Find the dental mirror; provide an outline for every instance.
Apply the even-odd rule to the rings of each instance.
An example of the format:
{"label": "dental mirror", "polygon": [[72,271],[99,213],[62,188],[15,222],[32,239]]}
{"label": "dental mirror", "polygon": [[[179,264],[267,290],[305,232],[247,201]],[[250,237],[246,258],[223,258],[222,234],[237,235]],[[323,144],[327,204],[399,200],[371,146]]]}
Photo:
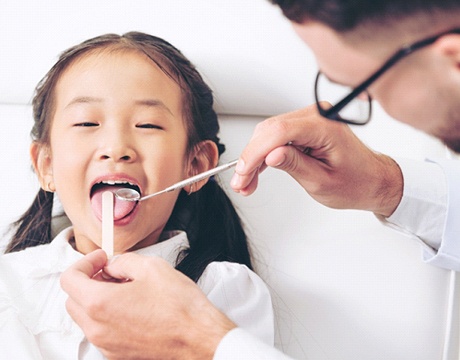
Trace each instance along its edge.
{"label": "dental mirror", "polygon": [[153,197],[164,193],[173,191],[202,180],[219,173],[232,167],[236,165],[238,160],[234,160],[230,162],[222,165],[215,168],[194,176],[179,182],[165,189],[155,193],[141,197],[138,191],[133,189],[127,188],[120,189],[115,192],[115,195],[118,199],[126,201],[137,201],[139,202]]}

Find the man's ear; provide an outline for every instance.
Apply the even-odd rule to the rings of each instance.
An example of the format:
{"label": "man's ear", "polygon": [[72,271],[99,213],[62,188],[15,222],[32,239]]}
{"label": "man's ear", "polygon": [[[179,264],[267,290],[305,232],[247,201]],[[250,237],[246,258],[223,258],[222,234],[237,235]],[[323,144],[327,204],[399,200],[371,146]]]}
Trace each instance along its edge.
{"label": "man's ear", "polygon": [[30,147],[30,155],[33,167],[36,174],[39,180],[41,188],[46,191],[50,192],[54,192],[56,190],[55,188],[52,167],[52,161],[50,152],[48,147],[43,145],[36,142],[33,142]]}
{"label": "man's ear", "polygon": [[[187,176],[190,177],[211,169],[217,166],[219,155],[217,146],[214,141],[209,140],[205,140],[197,144],[192,154],[189,158],[188,172]],[[206,184],[209,179],[205,179],[198,182],[187,186],[183,189],[190,194],[199,190]]]}
{"label": "man's ear", "polygon": [[434,49],[439,52],[442,56],[446,57],[460,70],[460,34],[448,34],[443,36],[434,43]]}

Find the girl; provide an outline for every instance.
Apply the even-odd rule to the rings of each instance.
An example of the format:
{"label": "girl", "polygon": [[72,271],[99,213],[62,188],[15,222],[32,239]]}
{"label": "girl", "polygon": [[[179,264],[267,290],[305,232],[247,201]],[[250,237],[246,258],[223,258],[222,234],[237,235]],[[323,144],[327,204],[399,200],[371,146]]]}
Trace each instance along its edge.
{"label": "girl", "polygon": [[[34,120],[32,135],[31,156],[41,187],[31,207],[15,224],[16,232],[0,262],[0,331],[4,340],[1,352],[6,358],[37,359],[93,359],[104,357],[87,339],[65,310],[66,297],[59,284],[60,273],[78,259],[101,246],[101,193],[131,186],[143,194],[153,193],[183,179],[216,166],[224,147],[217,136],[219,129],[211,91],[194,67],[177,49],[163,40],[149,35],[134,32],[119,36],[110,34],[91,39],[66,51],[37,87],[33,102]],[[200,285],[211,301],[239,326],[249,330],[269,343],[273,343],[273,318],[270,298],[266,287],[251,270],[251,262],[245,235],[238,217],[230,201],[215,180],[202,181],[186,188],[180,193],[168,193],[138,204],[116,201],[114,208],[115,254],[130,251],[163,257]],[[51,230],[54,192],[57,196],[72,225],[52,239]]]}

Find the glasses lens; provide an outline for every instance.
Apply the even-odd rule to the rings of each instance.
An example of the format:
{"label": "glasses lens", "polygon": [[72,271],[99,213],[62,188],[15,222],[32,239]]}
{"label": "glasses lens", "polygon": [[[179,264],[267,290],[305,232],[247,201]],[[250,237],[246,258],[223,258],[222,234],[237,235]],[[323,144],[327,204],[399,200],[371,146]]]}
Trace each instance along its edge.
{"label": "glasses lens", "polygon": [[[334,116],[338,119],[344,120],[347,122],[357,124],[364,124],[368,122],[371,114],[371,105],[370,98],[367,92],[363,92],[352,100],[338,112],[338,117]],[[349,87],[330,82],[327,77],[320,73],[317,80],[316,87],[316,97],[318,102],[324,101],[330,103],[333,107],[350,94],[354,90]],[[326,111],[329,109],[325,108],[322,110]]]}

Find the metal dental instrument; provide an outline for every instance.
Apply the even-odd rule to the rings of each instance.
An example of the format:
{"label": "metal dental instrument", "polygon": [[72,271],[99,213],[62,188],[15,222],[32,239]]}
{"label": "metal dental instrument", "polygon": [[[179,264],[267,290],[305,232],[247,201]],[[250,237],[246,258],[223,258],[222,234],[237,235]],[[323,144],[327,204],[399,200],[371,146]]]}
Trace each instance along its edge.
{"label": "metal dental instrument", "polygon": [[179,182],[165,189],[155,193],[141,197],[138,191],[130,188],[126,188],[120,189],[115,192],[115,196],[119,199],[127,201],[137,201],[139,202],[153,197],[161,194],[174,191],[202,180],[212,176],[228,169],[236,165],[238,160],[234,160],[222,165],[215,168],[194,176]]}

